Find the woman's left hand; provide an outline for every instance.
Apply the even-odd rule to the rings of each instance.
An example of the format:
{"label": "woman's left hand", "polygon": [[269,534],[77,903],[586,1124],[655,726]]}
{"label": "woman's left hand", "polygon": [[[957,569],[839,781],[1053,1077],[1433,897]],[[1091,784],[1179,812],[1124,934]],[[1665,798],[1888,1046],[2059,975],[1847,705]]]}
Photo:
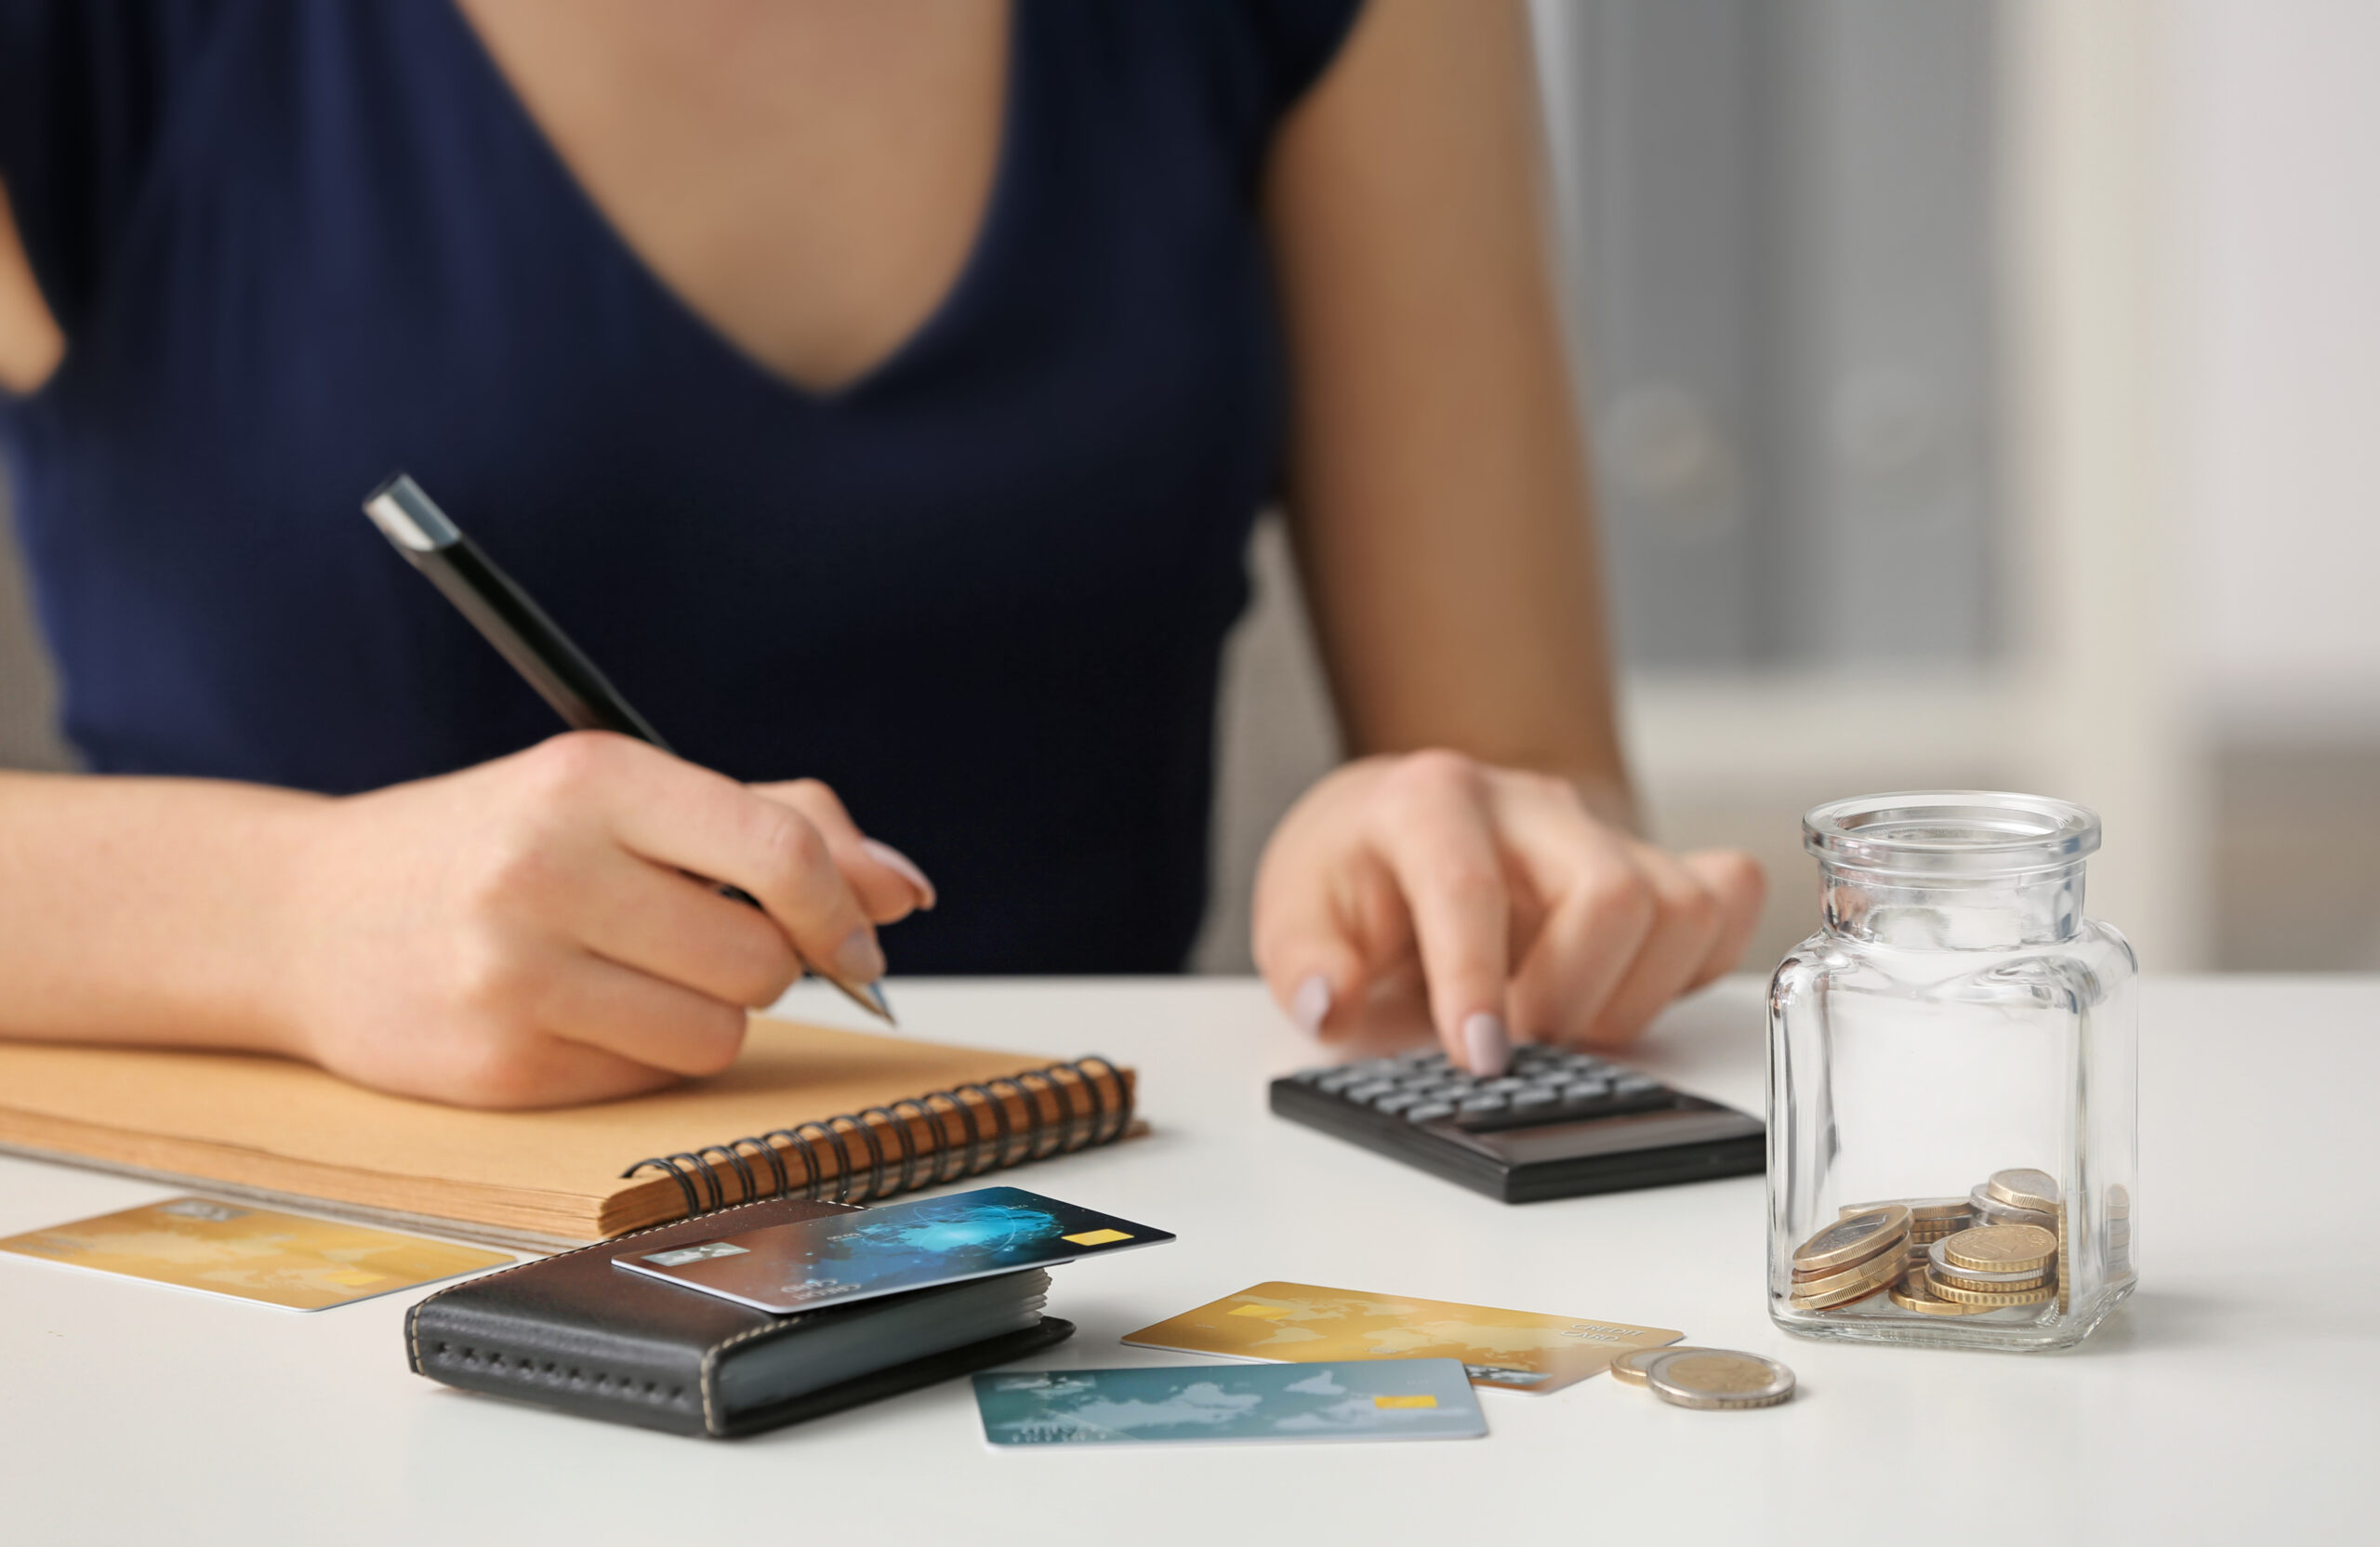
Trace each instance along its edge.
{"label": "woman's left hand", "polygon": [[1759,912],[1765,883],[1756,861],[1739,851],[1709,851],[1673,855],[1596,818],[1570,782],[1547,774],[1487,766],[1452,751],[1426,751],[1358,760],[1319,781],[1286,816],[1267,845],[1255,887],[1253,944],[1256,959],[1278,1002],[1308,1029],[1327,1038],[1433,1025],[1451,1060],[1480,1076],[1501,1073],[1514,1040],[1614,1045],[1633,1038],[1670,999],[1726,972],[1740,955]]}

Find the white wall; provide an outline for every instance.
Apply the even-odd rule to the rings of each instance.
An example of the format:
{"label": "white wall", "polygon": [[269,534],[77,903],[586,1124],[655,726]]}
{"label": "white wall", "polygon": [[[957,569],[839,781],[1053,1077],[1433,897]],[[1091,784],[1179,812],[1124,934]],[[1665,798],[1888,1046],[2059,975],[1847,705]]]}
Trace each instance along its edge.
{"label": "white wall", "polygon": [[2194,662],[2204,711],[2227,736],[2380,736],[2380,5],[2369,0],[2183,0],[2174,14],[2167,86],[2166,219],[2173,236],[2173,487],[2188,547]]}

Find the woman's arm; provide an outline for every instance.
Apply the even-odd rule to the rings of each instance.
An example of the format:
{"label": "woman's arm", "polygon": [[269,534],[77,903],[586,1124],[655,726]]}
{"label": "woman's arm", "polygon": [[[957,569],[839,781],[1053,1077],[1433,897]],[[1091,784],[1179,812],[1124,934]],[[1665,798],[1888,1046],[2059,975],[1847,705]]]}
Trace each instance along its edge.
{"label": "woman's arm", "polygon": [[1316,1030],[1407,1016],[1434,1023],[1453,1056],[1474,1066],[1501,1064],[1507,1037],[1615,1040],[1631,1036],[1673,996],[1732,965],[1757,912],[1762,880],[1748,855],[1669,855],[1640,840],[1616,729],[1589,501],[1554,295],[1526,15],[1515,0],[1371,0],[1337,63],[1280,131],[1266,201],[1294,369],[1289,513],[1324,655],[1355,762],[1317,786],[1276,833],[1259,878],[1256,952],[1281,1001]]}
{"label": "woman's arm", "polygon": [[[610,1099],[726,1067],[741,1046],[747,1007],[768,1005],[801,972],[800,954],[867,982],[885,969],[873,927],[933,903],[932,888],[905,858],[861,835],[830,791],[813,782],[749,787],[619,736],[577,732],[457,774],[337,800],[217,781],[0,774],[0,1038],[244,1048],[307,1058],[366,1085],[469,1105],[536,1106]],[[733,882],[761,902],[766,913],[730,901],[688,872]]]}
{"label": "woman's arm", "polygon": [[1585,476],[1552,287],[1526,15],[1512,0],[1371,0],[1338,63],[1282,130],[1272,164],[1267,205],[1295,372],[1289,509],[1312,608],[1349,746],[1360,753],[1451,746],[1494,763],[1559,773],[1580,784],[1602,814],[1626,823],[1633,813],[1616,733]]}
{"label": "woman's arm", "polygon": [[37,389],[51,376],[63,353],[65,339],[37,287],[9,205],[5,183],[0,181],[0,391],[27,395]]}

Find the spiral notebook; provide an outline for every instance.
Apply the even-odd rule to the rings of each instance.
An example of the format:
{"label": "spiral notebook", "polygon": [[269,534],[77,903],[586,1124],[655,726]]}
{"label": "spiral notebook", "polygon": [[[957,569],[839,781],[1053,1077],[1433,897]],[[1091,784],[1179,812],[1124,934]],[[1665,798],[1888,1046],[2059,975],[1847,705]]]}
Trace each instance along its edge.
{"label": "spiral notebook", "polygon": [[551,1111],[484,1113],[364,1091],[309,1065],[270,1057],[190,1051],[0,1044],[0,1149],[118,1170],[229,1196],[530,1248],[580,1243],[770,1196],[858,1203],[1111,1143],[1134,1130],[1134,1074],[1096,1056],[1054,1064],[1024,1055],[755,1017],[744,1054],[726,1074],[630,1100]]}

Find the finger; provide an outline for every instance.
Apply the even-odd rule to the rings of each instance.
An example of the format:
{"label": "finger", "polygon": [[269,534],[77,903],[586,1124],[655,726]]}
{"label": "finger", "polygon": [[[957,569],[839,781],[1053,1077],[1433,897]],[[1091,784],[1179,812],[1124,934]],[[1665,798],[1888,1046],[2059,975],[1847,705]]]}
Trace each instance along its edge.
{"label": "finger", "polygon": [[615,848],[595,857],[592,873],[563,898],[564,928],[583,947],[597,956],[726,1004],[760,1008],[773,1003],[802,975],[802,964],[787,934],[764,914],[721,894],[707,882]]}
{"label": "finger", "polygon": [[914,861],[895,848],[864,835],[834,791],[819,780],[807,779],[752,786],[755,793],[795,808],[810,819],[826,840],[830,852],[869,917],[878,923],[893,922],[916,909],[932,909],[938,899],[934,886]]}
{"label": "finger", "polygon": [[1572,1043],[1582,1038],[1623,981],[1652,927],[1654,912],[1649,885],[1623,844],[1607,830],[1591,825],[1592,831],[1567,835],[1569,873],[1515,974],[1513,1001],[1515,1023],[1531,1038]]}
{"label": "finger", "polygon": [[549,800],[602,813],[617,843],[650,860],[736,886],[758,900],[806,961],[853,981],[874,982],[886,967],[873,930],[817,826],[793,807],[758,795],[734,781],[621,736],[584,733],[558,737],[544,746],[538,773],[550,783]]}
{"label": "finger", "polygon": [[1706,959],[1720,925],[1720,904],[1698,874],[1665,853],[1640,845],[1635,858],[1639,872],[1645,876],[1651,900],[1649,926],[1629,960],[1627,970],[1584,1030],[1588,1040],[1609,1045],[1633,1038],[1660,1010],[1684,990]]}
{"label": "finger", "polygon": [[742,1048],[747,1025],[744,1009],[593,956],[581,954],[563,961],[546,975],[536,1015],[539,1026],[557,1038],[602,1050],[636,1064],[681,1076],[707,1076],[727,1069]]}
{"label": "finger", "polygon": [[1453,755],[1423,753],[1406,759],[1387,781],[1371,843],[1395,874],[1408,910],[1426,978],[1432,1016],[1449,1058],[1475,1075],[1501,1075],[1509,1058],[1507,992],[1511,902],[1498,845],[1487,813],[1485,784],[1474,765]]}
{"label": "finger", "polygon": [[1686,986],[1699,987],[1732,970],[1740,960],[1760,919],[1766,893],[1766,879],[1761,865],[1751,853],[1735,850],[1697,851],[1680,856],[1680,863],[1700,879],[1719,904],[1720,920],[1703,960]]}
{"label": "finger", "polygon": [[1357,921],[1364,909],[1348,906],[1348,891],[1378,891],[1395,897],[1395,882],[1377,857],[1359,851],[1335,868],[1285,855],[1282,863],[1268,863],[1260,872],[1254,900],[1251,944],[1255,960],[1277,1004],[1307,1034],[1329,1040],[1342,1036],[1362,1012],[1371,972]]}

